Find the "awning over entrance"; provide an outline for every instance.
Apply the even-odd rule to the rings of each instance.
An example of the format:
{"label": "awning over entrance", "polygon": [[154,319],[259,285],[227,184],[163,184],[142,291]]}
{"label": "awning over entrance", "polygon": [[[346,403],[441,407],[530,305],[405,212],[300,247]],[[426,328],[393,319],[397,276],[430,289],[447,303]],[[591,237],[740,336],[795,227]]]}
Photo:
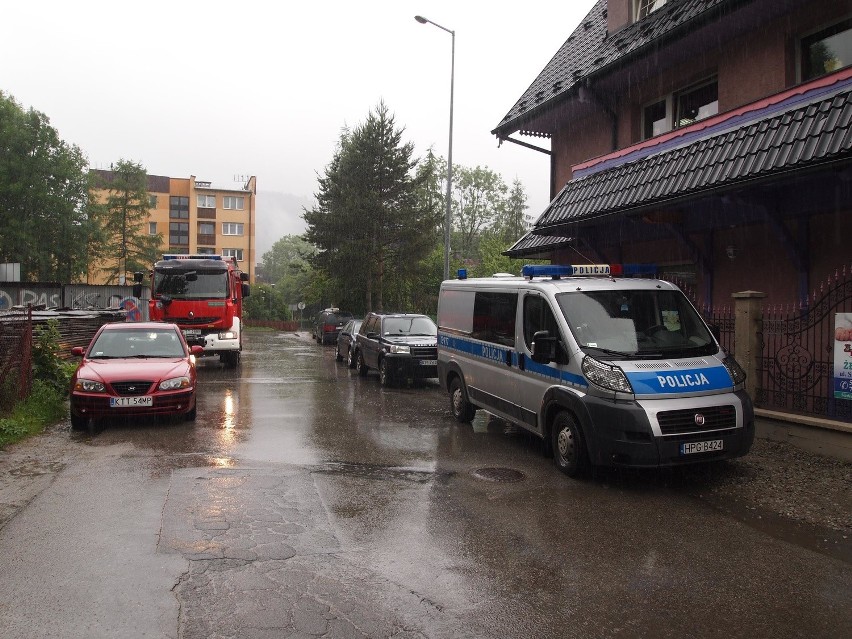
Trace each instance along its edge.
{"label": "awning over entrance", "polygon": [[574,167],[573,177],[539,217],[531,232],[505,252],[512,257],[540,255],[557,248],[585,226],[601,224],[608,217],[636,213],[666,216],[710,195],[760,186],[852,163],[852,69],[847,69],[744,107],[646,141]]}

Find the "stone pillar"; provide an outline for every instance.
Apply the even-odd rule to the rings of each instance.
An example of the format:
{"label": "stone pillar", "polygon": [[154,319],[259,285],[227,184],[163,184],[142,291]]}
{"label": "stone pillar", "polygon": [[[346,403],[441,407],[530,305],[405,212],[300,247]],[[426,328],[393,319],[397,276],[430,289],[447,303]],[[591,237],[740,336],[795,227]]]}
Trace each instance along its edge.
{"label": "stone pillar", "polygon": [[734,301],[734,320],[735,355],[738,362],[744,369],[747,375],[745,387],[749,395],[754,399],[757,387],[757,368],[758,360],[762,354],[762,347],[759,335],[762,329],[762,300],[768,296],[764,293],[755,291],[744,291],[732,294]]}

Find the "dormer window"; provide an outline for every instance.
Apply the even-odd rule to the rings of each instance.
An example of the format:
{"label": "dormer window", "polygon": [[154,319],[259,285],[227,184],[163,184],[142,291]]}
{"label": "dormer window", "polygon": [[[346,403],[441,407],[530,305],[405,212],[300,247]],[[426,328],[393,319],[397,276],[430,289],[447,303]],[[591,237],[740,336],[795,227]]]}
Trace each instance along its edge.
{"label": "dormer window", "polygon": [[635,11],[636,21],[640,21],[648,16],[652,13],[666,4],[666,0],[635,0]]}

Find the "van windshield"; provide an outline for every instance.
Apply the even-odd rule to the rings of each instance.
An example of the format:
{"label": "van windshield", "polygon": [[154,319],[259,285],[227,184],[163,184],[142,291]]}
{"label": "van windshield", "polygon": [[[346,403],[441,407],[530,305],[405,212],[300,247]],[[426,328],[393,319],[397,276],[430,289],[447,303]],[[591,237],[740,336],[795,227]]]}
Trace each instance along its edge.
{"label": "van windshield", "polygon": [[718,346],[704,323],[692,306],[680,291],[664,290],[609,290],[561,293],[555,296],[577,342],[584,350],[594,349],[605,358],[632,357],[686,357],[710,355],[718,353]]}

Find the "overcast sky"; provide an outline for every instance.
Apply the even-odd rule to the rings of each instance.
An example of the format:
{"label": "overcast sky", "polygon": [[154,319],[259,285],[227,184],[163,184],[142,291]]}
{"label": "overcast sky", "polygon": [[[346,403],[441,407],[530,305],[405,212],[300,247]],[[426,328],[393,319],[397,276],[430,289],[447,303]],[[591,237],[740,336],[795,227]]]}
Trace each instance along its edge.
{"label": "overcast sky", "polygon": [[[317,189],[317,175],[327,166],[343,127],[357,125],[383,99],[419,157],[430,147],[446,158],[448,144],[451,35],[414,19],[416,13],[456,32],[453,163],[489,167],[510,183],[518,176],[529,194],[529,213],[536,217],[548,203],[549,156],[507,142],[500,149],[491,133],[594,4],[594,0],[551,1],[387,0],[319,0],[282,3],[268,0],[186,2],[182,0],[137,2],[48,0],[4,4],[0,53],[0,89],[24,107],[44,112],[63,140],[81,147],[93,168],[106,168],[120,158],[139,162],[152,174],[211,180],[215,186],[231,187],[236,176],[257,175],[258,189],[311,198]],[[527,140],[549,148],[548,140]]]}

